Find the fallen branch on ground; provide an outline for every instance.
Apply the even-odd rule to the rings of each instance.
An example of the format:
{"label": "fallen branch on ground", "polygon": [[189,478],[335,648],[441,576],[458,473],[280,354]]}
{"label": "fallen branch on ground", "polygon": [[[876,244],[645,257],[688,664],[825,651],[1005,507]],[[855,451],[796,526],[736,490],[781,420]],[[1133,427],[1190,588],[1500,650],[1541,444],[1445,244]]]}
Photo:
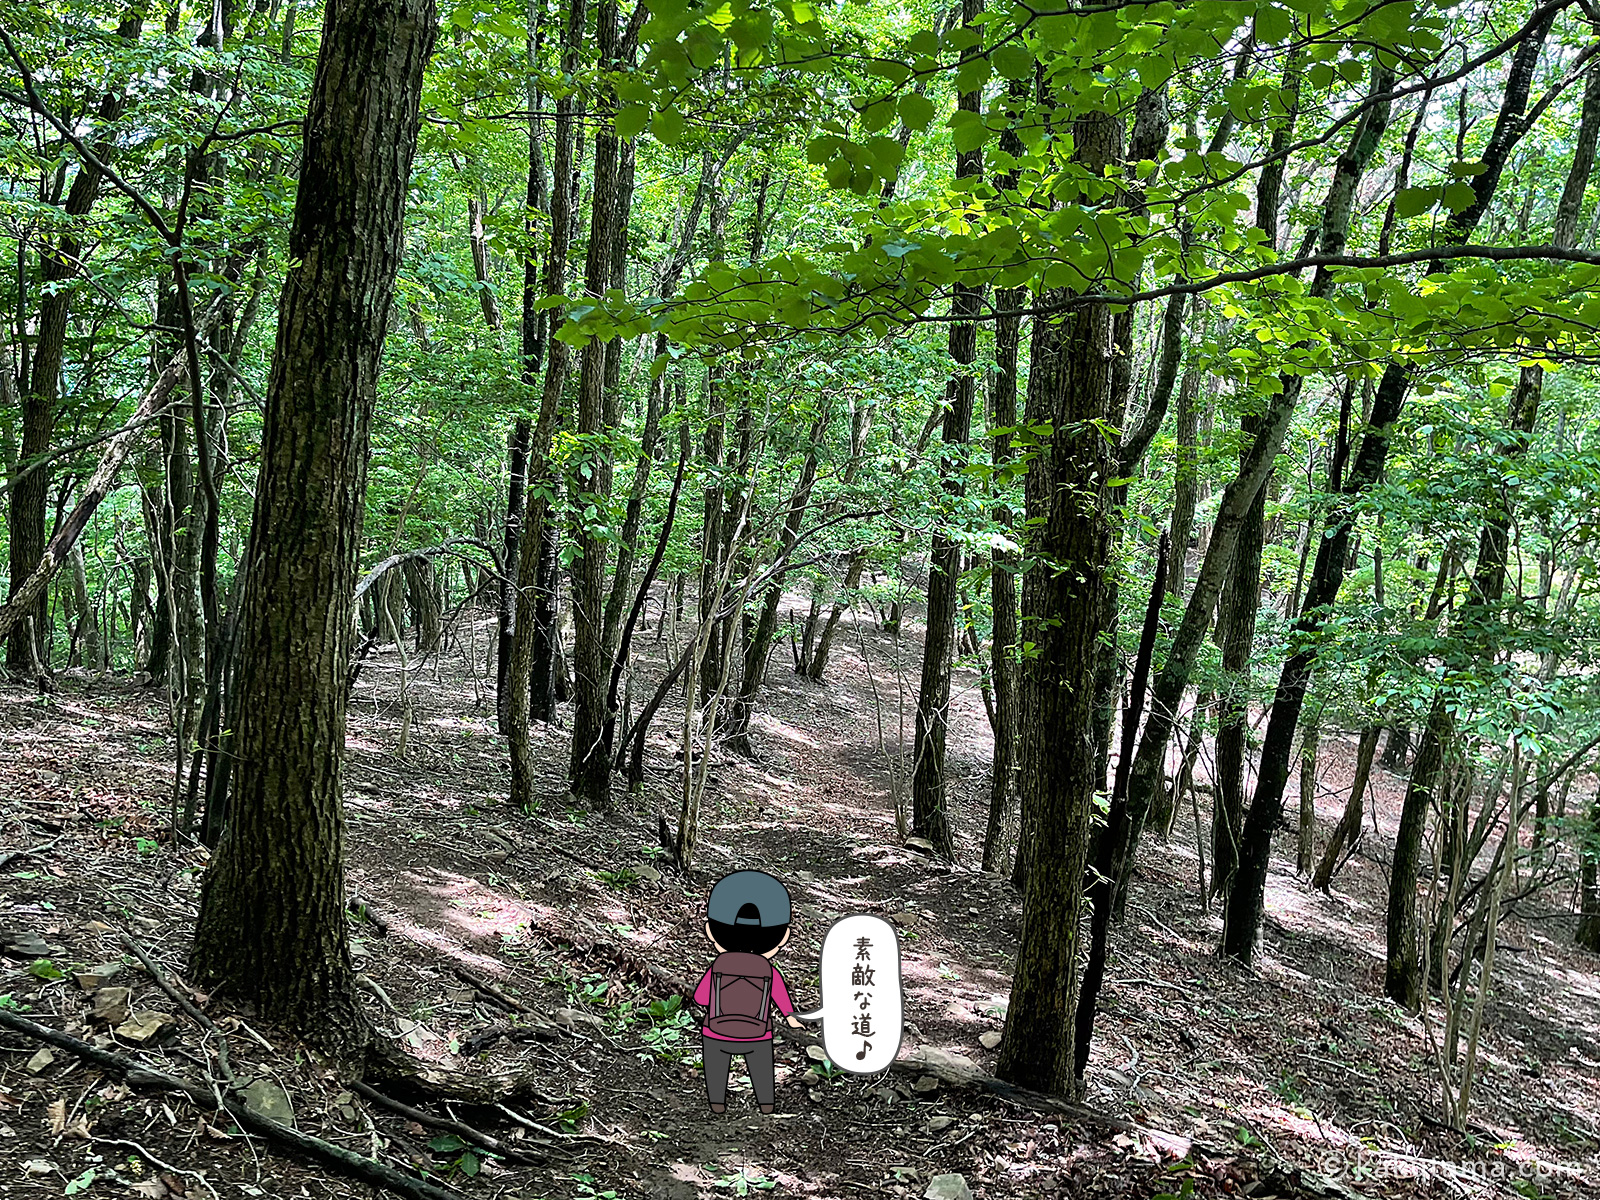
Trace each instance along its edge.
{"label": "fallen branch on ground", "polygon": [[510,1011],[525,1014],[531,1014],[532,1010],[521,1002],[509,996],[501,989],[491,982],[476,975],[462,967],[456,966],[453,972],[458,979]]}
{"label": "fallen branch on ground", "polygon": [[38,846],[6,852],[0,855],[0,870],[14,861],[24,858],[36,856],[51,848],[59,841],[63,834],[58,834],[55,838]]}
{"label": "fallen branch on ground", "polygon": [[[511,1161],[529,1164],[543,1163],[543,1157],[508,1145],[495,1137],[457,1120],[433,1115],[390,1098],[367,1084],[354,1079],[346,1084],[351,1090],[373,1102],[418,1123],[449,1131],[479,1146],[485,1150]],[[560,1148],[544,1138],[533,1139],[542,1147],[551,1150]]]}
{"label": "fallen branch on ground", "polygon": [[227,1096],[218,1097],[201,1085],[168,1074],[136,1060],[98,1048],[69,1035],[34,1022],[4,1009],[0,1009],[0,1027],[67,1051],[122,1078],[131,1087],[152,1089],[182,1095],[206,1111],[224,1111],[244,1130],[256,1134],[355,1180],[419,1200],[461,1200],[461,1193],[426,1180],[414,1178],[381,1163],[259,1115]]}

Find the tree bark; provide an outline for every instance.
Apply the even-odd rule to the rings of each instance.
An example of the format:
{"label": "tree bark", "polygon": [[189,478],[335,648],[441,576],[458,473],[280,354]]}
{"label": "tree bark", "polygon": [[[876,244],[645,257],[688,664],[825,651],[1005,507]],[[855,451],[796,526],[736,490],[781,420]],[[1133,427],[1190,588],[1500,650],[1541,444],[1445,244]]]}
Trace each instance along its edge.
{"label": "tree bark", "polygon": [[1317,787],[1317,770],[1320,729],[1315,723],[1302,728],[1302,739],[1299,784],[1299,816],[1296,873],[1303,875],[1310,875],[1314,847],[1315,825],[1315,803]]}
{"label": "tree bark", "polygon": [[[595,338],[582,347],[575,427],[579,441],[586,443],[572,487],[577,558],[571,570],[575,639],[573,657],[575,676],[573,724],[569,774],[573,794],[594,809],[610,808],[610,764],[604,748],[609,672],[604,633],[605,582],[608,545],[606,534],[613,471],[609,452],[600,442],[607,425],[606,369],[609,343]],[[620,140],[606,125],[616,105],[604,88],[596,97],[592,202],[585,281],[587,296],[599,300],[610,281],[614,239],[625,234],[626,215],[619,183]],[[597,54],[604,69],[615,69],[618,61],[617,3],[613,0],[601,0],[597,10]]]}
{"label": "tree bark", "polygon": [[[946,747],[953,663],[961,547],[943,522],[933,534],[927,601],[924,650],[914,725],[914,767],[911,785],[913,834],[932,842],[936,856],[948,860],[955,856],[947,809]],[[976,359],[977,331],[975,320],[982,303],[983,287],[957,284],[953,290],[948,350],[954,369],[946,385],[940,470],[944,491],[958,506],[965,493],[961,460],[970,437],[976,382],[971,366]],[[983,161],[980,147],[956,152],[955,179],[976,181],[981,176]],[[977,114],[981,95],[976,89],[958,94],[957,111]],[[982,0],[963,0],[963,24],[970,29],[983,9]],[[955,511],[946,520],[956,521]]]}
{"label": "tree bark", "polygon": [[[559,401],[570,370],[570,344],[552,336],[549,340],[539,408],[529,451],[529,488],[519,540],[511,661],[505,684],[508,707],[508,745],[511,769],[510,803],[526,812],[534,807],[534,776],[529,726],[531,716],[547,717],[550,706],[548,659],[540,653],[539,639],[554,636],[553,621],[541,626],[541,607],[555,578],[545,576],[547,547],[553,559],[553,533],[547,533],[547,515],[556,498],[556,483],[549,459],[559,414]],[[551,296],[564,294],[572,229],[572,188],[567,184],[574,171],[574,132],[579,108],[575,94],[568,92],[556,98],[550,210],[550,240],[545,266],[544,291]],[[562,69],[570,75],[577,71],[585,21],[586,0],[570,0],[563,31]],[[555,331],[563,320],[562,308],[549,309],[547,329]]]}
{"label": "tree bark", "polygon": [[[1092,688],[1083,685],[1084,665],[1095,660],[1110,539],[1106,497],[1112,454],[1096,423],[1106,420],[1110,398],[1112,320],[1106,304],[1086,304],[1062,315],[1038,319],[1033,329],[1026,420],[1052,429],[1030,461],[1025,489],[1030,551],[1049,568],[1030,571],[1023,577],[1023,621],[1036,634],[1035,651],[1023,664],[1020,761],[1024,841],[1032,841],[1011,999],[997,1069],[1000,1078],[1039,1090],[1074,1093],[1074,1016],[1077,998],[1077,951],[1095,757]],[[1123,157],[1123,121],[1109,113],[1091,113],[1074,122],[1074,158],[1096,176]]]}
{"label": "tree bark", "polygon": [[403,243],[404,209],[417,137],[423,71],[437,30],[433,0],[334,1],[328,9],[308,114],[289,252],[292,266],[283,292],[262,437],[262,456],[241,612],[240,720],[234,747],[239,760],[230,818],[204,881],[191,965],[196,980],[246,1003],[338,1058],[353,1058],[364,1052],[371,1035],[355,993],[346,932],[341,786],[353,595],[367,471],[368,439],[378,368]]}
{"label": "tree bark", "polygon": [[1313,887],[1325,893],[1329,892],[1332,880],[1342,860],[1341,856],[1347,846],[1353,850],[1361,836],[1365,795],[1369,782],[1378,739],[1382,726],[1370,725],[1363,729],[1359,743],[1355,773],[1348,801],[1340,820],[1333,830],[1313,878]]}

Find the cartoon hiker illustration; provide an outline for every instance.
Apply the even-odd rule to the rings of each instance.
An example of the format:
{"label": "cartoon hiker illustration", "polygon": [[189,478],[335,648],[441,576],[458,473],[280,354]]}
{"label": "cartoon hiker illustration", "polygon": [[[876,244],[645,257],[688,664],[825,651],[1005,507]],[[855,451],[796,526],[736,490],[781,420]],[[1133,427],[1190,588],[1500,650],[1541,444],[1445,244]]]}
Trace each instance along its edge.
{"label": "cartoon hiker illustration", "polygon": [[759,871],[747,870],[729,874],[715,884],[708,898],[706,934],[719,953],[695,988],[694,1002],[707,1010],[702,1032],[704,1073],[710,1109],[715,1113],[724,1112],[730,1064],[735,1055],[743,1056],[762,1113],[774,1112],[775,1077],[772,1037],[772,1011],[775,1006],[795,1029],[803,1024],[796,1017],[783,978],[770,959],[790,938],[791,904],[786,888],[776,878]]}

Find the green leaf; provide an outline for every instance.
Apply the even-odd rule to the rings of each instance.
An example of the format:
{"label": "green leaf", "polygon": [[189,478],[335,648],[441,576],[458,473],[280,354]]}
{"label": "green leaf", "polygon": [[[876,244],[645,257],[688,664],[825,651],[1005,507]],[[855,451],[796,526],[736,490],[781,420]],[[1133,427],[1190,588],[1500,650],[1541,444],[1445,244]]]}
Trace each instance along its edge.
{"label": "green leaf", "polygon": [[1396,215],[1402,218],[1415,216],[1432,208],[1438,202],[1439,194],[1437,187],[1410,187],[1398,191],[1394,199]]}
{"label": "green leaf", "polygon": [[898,109],[901,122],[911,131],[921,131],[926,129],[935,113],[934,104],[923,95],[911,92],[900,99]]}
{"label": "green leaf", "polygon": [[653,136],[664,145],[675,145],[682,136],[684,125],[683,116],[672,108],[668,108],[655,113],[650,122],[650,130]]}
{"label": "green leaf", "polygon": [[435,1137],[428,1142],[429,1149],[437,1153],[452,1153],[465,1147],[467,1143],[457,1135],[451,1134],[444,1134]]}
{"label": "green leaf", "polygon": [[1293,32],[1293,14],[1285,9],[1264,5],[1255,13],[1255,30],[1258,43],[1269,45],[1285,41]]}
{"label": "green leaf", "polygon": [[627,139],[636,137],[643,132],[649,123],[651,114],[647,104],[626,104],[619,108],[615,118],[615,133],[620,138]]}
{"label": "green leaf", "polygon": [[1035,67],[1035,56],[1019,41],[1012,41],[996,47],[989,55],[994,71],[1004,78],[1010,80],[1017,80],[1029,78],[1033,75]]}
{"label": "green leaf", "polygon": [[1173,75],[1173,65],[1169,58],[1158,56],[1145,56],[1135,62],[1135,69],[1143,87],[1150,89],[1158,88]]}
{"label": "green leaf", "polygon": [[980,91],[990,78],[992,71],[991,63],[987,57],[975,56],[962,61],[955,72],[954,85],[958,93],[968,93]]}
{"label": "green leaf", "polygon": [[1443,204],[1453,212],[1461,212],[1471,207],[1476,201],[1476,192],[1470,184],[1458,182],[1444,186],[1442,200]]}
{"label": "green leaf", "polygon": [[966,152],[980,148],[991,137],[991,131],[984,126],[980,114],[959,110],[952,115],[949,123],[952,133],[952,142],[957,153]]}
{"label": "green leaf", "polygon": [[480,1170],[480,1160],[472,1151],[464,1151],[457,1160],[457,1164],[464,1175],[471,1177],[476,1176]]}
{"label": "green leaf", "polygon": [[28,973],[41,980],[50,981],[56,981],[65,978],[64,973],[56,967],[49,958],[41,958],[33,962],[27,969]]}

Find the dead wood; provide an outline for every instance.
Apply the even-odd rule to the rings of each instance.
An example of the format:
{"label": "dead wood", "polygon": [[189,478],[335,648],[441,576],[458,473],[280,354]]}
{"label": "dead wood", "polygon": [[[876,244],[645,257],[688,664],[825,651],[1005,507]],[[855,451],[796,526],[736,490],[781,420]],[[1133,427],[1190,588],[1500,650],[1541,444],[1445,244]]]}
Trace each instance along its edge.
{"label": "dead wood", "polygon": [[461,1193],[426,1180],[416,1179],[381,1163],[259,1115],[227,1095],[219,1095],[194,1082],[171,1075],[126,1056],[105,1051],[69,1035],[34,1022],[4,1009],[0,1009],[0,1027],[67,1051],[122,1078],[131,1087],[182,1095],[198,1106],[209,1111],[224,1111],[243,1129],[355,1180],[419,1200],[461,1200]]}
{"label": "dead wood", "polygon": [[[529,1164],[538,1164],[544,1161],[544,1156],[511,1146],[491,1135],[455,1119],[437,1116],[405,1104],[386,1095],[360,1081],[350,1081],[347,1086],[358,1094],[377,1104],[418,1123],[452,1132],[490,1152],[511,1161]],[[559,1149],[555,1144],[544,1139],[533,1139],[546,1151]]]}

